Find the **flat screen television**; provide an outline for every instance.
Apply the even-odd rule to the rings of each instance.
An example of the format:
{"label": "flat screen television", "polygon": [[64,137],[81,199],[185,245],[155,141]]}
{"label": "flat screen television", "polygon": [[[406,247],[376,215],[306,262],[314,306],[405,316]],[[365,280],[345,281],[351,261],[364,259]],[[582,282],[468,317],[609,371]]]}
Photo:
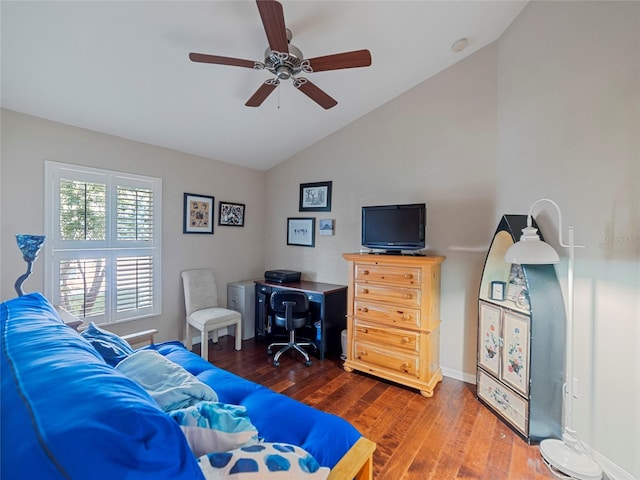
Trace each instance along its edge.
{"label": "flat screen television", "polygon": [[422,204],[385,205],[377,206],[362,206],[362,237],[361,242],[362,246],[373,249],[381,249],[389,253],[399,253],[403,250],[419,250],[425,248],[426,218],[426,205]]}

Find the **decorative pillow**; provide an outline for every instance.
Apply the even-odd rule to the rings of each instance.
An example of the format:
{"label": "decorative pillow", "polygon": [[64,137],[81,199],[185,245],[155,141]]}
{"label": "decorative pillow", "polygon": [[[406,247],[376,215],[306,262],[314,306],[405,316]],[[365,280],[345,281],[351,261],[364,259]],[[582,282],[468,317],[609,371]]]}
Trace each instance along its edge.
{"label": "decorative pillow", "polygon": [[103,358],[106,363],[114,367],[122,360],[135,352],[130,345],[124,340],[115,334],[100,328],[92,321],[87,328],[81,334],[85,339],[89,341]]}
{"label": "decorative pillow", "polygon": [[209,402],[203,401],[193,406],[168,412],[171,417],[177,421],[184,433],[195,456],[198,457],[211,452],[226,452],[244,446],[254,445],[258,443],[258,431],[247,416],[245,407],[215,402]]}
{"label": "decorative pillow", "polygon": [[281,443],[264,443],[258,445],[243,447],[229,452],[211,453],[197,458],[200,467],[207,480],[216,480],[220,479],[237,480],[269,479],[278,480],[324,480],[328,477],[330,470],[326,467],[320,467],[318,463],[308,452],[297,446]]}

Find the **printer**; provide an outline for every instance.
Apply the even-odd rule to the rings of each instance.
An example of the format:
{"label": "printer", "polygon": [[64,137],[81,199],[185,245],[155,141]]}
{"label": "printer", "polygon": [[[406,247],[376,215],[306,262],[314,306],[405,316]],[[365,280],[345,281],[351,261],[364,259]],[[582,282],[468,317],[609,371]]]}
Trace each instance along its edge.
{"label": "printer", "polygon": [[265,272],[264,277],[267,282],[280,284],[289,283],[299,282],[301,277],[301,272],[297,271],[285,270],[270,270]]}

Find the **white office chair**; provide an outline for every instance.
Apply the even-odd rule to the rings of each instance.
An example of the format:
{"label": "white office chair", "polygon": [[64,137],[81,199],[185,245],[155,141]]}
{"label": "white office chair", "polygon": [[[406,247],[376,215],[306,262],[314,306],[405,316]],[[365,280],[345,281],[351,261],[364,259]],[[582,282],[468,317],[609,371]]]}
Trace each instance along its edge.
{"label": "white office chair", "polygon": [[213,332],[213,339],[214,343],[218,341],[218,330],[230,326],[235,326],[235,350],[241,350],[241,313],[218,306],[218,298],[214,272],[210,269],[194,269],[181,272],[184,291],[186,314],[186,348],[191,349],[191,339],[190,326],[197,328],[201,333],[201,357],[208,361],[208,342],[209,332]]}

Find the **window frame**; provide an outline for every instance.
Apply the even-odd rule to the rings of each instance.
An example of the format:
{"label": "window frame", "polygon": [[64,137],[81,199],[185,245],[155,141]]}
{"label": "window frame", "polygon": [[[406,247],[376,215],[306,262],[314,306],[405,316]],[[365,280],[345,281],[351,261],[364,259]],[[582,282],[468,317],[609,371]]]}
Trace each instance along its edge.
{"label": "window frame", "polygon": [[[45,160],[45,234],[49,240],[44,244],[45,273],[45,296],[55,304],[60,304],[60,261],[69,258],[104,258],[106,263],[105,286],[105,315],[93,315],[86,318],[98,324],[111,324],[160,315],[162,311],[161,295],[162,263],[161,239],[162,235],[162,180],[159,178]],[[105,240],[62,240],[60,233],[60,183],[62,179],[91,183],[105,184],[106,188]],[[117,240],[117,194],[118,186],[151,190],[153,223],[153,232],[149,240]],[[118,276],[116,266],[118,257],[150,256],[152,263],[152,300],[150,306],[117,312],[117,284]]]}

